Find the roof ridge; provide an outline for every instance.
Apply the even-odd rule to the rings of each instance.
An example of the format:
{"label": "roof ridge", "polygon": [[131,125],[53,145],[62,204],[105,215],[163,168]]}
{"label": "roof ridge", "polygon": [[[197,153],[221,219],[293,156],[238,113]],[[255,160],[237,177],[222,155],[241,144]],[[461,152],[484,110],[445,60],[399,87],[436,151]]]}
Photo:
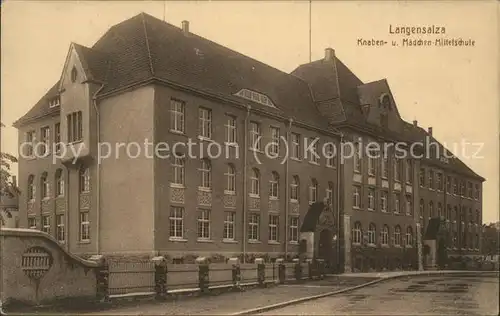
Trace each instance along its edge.
{"label": "roof ridge", "polygon": [[155,76],[153,64],[152,60],[150,47],[149,42],[149,38],[147,32],[146,23],[145,19],[146,13],[142,12],[140,13],[142,20],[143,28],[145,39],[147,50],[149,63],[151,74],[153,77]]}

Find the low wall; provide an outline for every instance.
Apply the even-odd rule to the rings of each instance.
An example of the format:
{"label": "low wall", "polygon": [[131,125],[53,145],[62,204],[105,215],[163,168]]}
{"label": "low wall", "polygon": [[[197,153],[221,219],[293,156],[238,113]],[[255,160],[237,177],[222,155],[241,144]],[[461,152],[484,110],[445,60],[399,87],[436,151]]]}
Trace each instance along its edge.
{"label": "low wall", "polygon": [[25,229],[15,229],[1,228],[0,233],[0,271],[1,301],[4,306],[20,304],[35,305],[53,304],[61,300],[95,300],[97,291],[97,284],[95,268],[100,267],[98,263],[81,259],[67,252],[49,235],[40,231]]}

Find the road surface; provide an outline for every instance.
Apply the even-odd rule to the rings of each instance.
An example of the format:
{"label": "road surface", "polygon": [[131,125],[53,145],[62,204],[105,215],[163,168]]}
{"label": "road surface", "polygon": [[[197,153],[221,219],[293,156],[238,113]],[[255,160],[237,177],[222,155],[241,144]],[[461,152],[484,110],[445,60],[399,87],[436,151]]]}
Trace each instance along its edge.
{"label": "road surface", "polygon": [[260,315],[353,315],[366,314],[377,315],[492,315],[498,315],[499,280],[495,277],[479,277],[437,276],[433,277],[421,277],[402,279],[398,279],[386,281],[348,293],[314,300],[269,311]]}

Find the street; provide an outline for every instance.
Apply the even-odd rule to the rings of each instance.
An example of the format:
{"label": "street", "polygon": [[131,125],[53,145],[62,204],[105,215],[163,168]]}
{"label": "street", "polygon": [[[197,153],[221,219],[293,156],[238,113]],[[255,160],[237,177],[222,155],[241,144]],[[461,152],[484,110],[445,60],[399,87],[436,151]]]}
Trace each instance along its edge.
{"label": "street", "polygon": [[376,315],[390,314],[395,315],[414,314],[427,315],[431,314],[438,315],[498,315],[499,310],[498,305],[499,285],[497,277],[478,277],[437,276],[433,277],[422,277],[390,280],[348,293],[323,298],[269,311],[260,315],[306,315],[371,314]]}

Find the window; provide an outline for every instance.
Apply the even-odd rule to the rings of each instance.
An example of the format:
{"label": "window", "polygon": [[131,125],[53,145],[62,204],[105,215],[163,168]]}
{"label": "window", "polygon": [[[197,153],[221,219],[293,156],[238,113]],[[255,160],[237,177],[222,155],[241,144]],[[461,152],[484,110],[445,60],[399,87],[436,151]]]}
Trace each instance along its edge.
{"label": "window", "polygon": [[389,229],[387,225],[384,225],[381,234],[381,244],[387,246],[389,242]]}
{"label": "window", "polygon": [[274,199],[278,199],[279,195],[279,176],[276,172],[272,172],[271,174],[271,178],[269,184],[269,197]]}
{"label": "window", "polygon": [[62,214],[58,214],[60,215],[56,215],[56,237],[59,242],[64,242],[65,240],[65,216]]}
{"label": "window", "polygon": [[421,168],[419,172],[419,183],[420,187],[425,187],[425,169],[423,168]]}
{"label": "window", "polygon": [[435,216],[434,211],[434,206],[433,201],[430,201],[429,204],[429,218],[433,218]]}
{"label": "window", "polygon": [[251,184],[250,187],[250,194],[256,196],[257,198],[260,194],[260,174],[258,170],[259,169],[253,168],[250,177]]}
{"label": "window", "polygon": [[309,162],[313,163],[314,164],[319,164],[319,160],[318,147],[319,139],[317,138],[311,142],[311,147],[310,145],[311,151],[309,151]]}
{"label": "window", "polygon": [[225,212],[224,223],[223,239],[226,240],[234,240],[235,238],[235,212]]}
{"label": "window", "polygon": [[435,187],[434,176],[434,172],[433,170],[429,170],[429,189],[434,189]]}
{"label": "window", "polygon": [[405,167],[406,172],[405,176],[407,184],[408,183],[412,183],[413,181],[413,165],[411,160],[407,159],[406,162],[406,169]]}
{"label": "window", "polygon": [[385,191],[381,191],[380,194],[380,208],[382,212],[387,212],[388,197],[388,193]]}
{"label": "window", "polygon": [[452,218],[451,207],[448,203],[446,211],[446,218],[449,222]]}
{"label": "window", "polygon": [[249,241],[257,241],[259,240],[259,236],[260,216],[257,214],[250,214],[248,223],[249,223],[248,237]]}
{"label": "window", "polygon": [[300,135],[296,133],[291,133],[291,158],[295,159],[299,159],[301,158],[300,149]]}
{"label": "window", "polygon": [[295,175],[295,176],[292,177],[292,180],[290,186],[290,199],[293,201],[298,201],[299,197],[299,177]]}
{"label": "window", "polygon": [[309,189],[309,204],[311,204],[315,203],[318,199],[318,184],[316,180],[316,179],[312,178],[311,183]]}
{"label": "window", "polygon": [[443,191],[443,177],[442,173],[437,173],[437,178],[436,189],[439,191]]}
{"label": "window", "polygon": [[180,154],[177,154],[173,156],[173,161],[171,166],[172,170],[172,184],[183,186],[185,183],[185,161],[183,157],[182,159]]}
{"label": "window", "polygon": [[460,184],[460,194],[461,196],[465,196],[466,192],[466,185],[464,180],[462,180]]}
{"label": "window", "polygon": [[202,159],[200,165],[200,170],[199,168],[200,176],[200,188],[203,189],[210,189],[211,187],[211,165],[208,159]]}
{"label": "window", "polygon": [[69,143],[73,142],[77,142],[82,140],[83,129],[82,122],[82,113],[83,112],[79,111],[78,112],[74,112],[67,115],[67,125],[68,141]]}
{"label": "window", "polygon": [[78,72],[77,71],[76,67],[73,67],[70,74],[71,75],[70,79],[71,77],[71,82],[74,83],[77,79]]}
{"label": "window", "polygon": [[59,106],[60,104],[60,97],[58,96],[54,98],[53,97],[50,101],[49,99],[49,108],[53,108]]}
{"label": "window", "polygon": [[50,188],[49,183],[46,172],[44,172],[41,177],[41,187],[42,199],[46,199],[49,198],[50,194]]}
{"label": "window", "polygon": [[479,210],[476,209],[475,214],[476,212],[476,222],[475,220],[476,224],[480,225],[481,223],[482,225],[481,221],[480,214]]}
{"label": "window", "polygon": [[50,128],[48,127],[42,127],[41,130],[41,143],[43,144],[40,148],[40,155],[43,156],[49,153],[50,151]]}
{"label": "window", "polygon": [[226,178],[226,188],[225,193],[228,194],[235,194],[236,186],[236,178],[234,165],[230,164],[227,165],[227,170],[225,174]]}
{"label": "window", "polygon": [[279,240],[279,216],[277,215],[269,215],[269,241],[272,242],[278,242]]}
{"label": "window", "polygon": [[455,179],[453,179],[453,194],[456,195],[458,194],[458,181],[455,177]]}
{"label": "window", "polygon": [[251,143],[250,145],[252,150],[260,150],[261,148],[261,133],[260,124],[256,122],[250,122],[250,139]]}
{"label": "window", "polygon": [[61,147],[61,136],[60,123],[56,123],[55,126],[54,131],[55,137],[54,135],[55,149],[56,154],[60,153]]}
{"label": "window", "polygon": [[56,197],[59,196],[64,196],[64,177],[62,171],[62,169],[58,169],[56,172],[55,178],[56,190]]}
{"label": "window", "polygon": [[376,228],[375,224],[371,223],[370,223],[368,231],[368,244],[373,245],[377,244],[376,243]]}
{"label": "window", "polygon": [[171,99],[170,102],[170,127],[171,131],[182,133],[184,133],[185,129],[185,103],[182,101]]}
{"label": "window", "polygon": [[399,182],[400,180],[401,182],[401,160],[395,157],[394,158],[394,180]]}
{"label": "window", "polygon": [[473,194],[472,183],[468,182],[467,184],[468,186],[468,190],[467,197],[472,198],[473,198]]}
{"label": "window", "polygon": [[289,234],[290,242],[294,242],[294,243],[298,242],[299,238],[299,217],[297,216],[290,216],[289,221],[289,228],[290,232]]}
{"label": "window", "polygon": [[354,144],[354,151],[353,158],[354,172],[360,173],[361,171],[361,157],[360,153],[359,144],[355,143],[357,144]]}
{"label": "window", "polygon": [[204,240],[210,239],[210,210],[203,209],[199,211],[198,218],[198,224],[197,228],[198,230],[198,234],[197,232],[198,239],[206,239]]}
{"label": "window", "polygon": [[28,217],[28,228],[31,229],[37,229],[37,227],[36,218],[34,217]]}
{"label": "window", "polygon": [[384,153],[382,158],[381,161],[381,174],[382,178],[387,179],[389,174],[389,169],[388,164],[389,166],[388,159],[388,158],[386,154]]}
{"label": "window", "polygon": [[425,204],[423,199],[421,199],[419,203],[419,216],[423,218],[425,217]]}
{"label": "window", "polygon": [[446,187],[447,193],[451,193],[452,189],[451,190],[452,181],[450,176],[447,176],[446,181]]}
{"label": "window", "polygon": [[35,177],[34,175],[30,175],[28,178],[28,201],[34,201],[35,199],[36,188],[35,185]]}
{"label": "window", "polygon": [[333,198],[334,186],[333,182],[328,182],[328,186],[326,190],[326,196],[328,205],[329,204],[333,204]]}
{"label": "window", "polygon": [[170,212],[169,223],[170,221],[170,237],[173,238],[183,238],[183,233],[184,229],[183,222],[183,218],[184,208],[180,207],[171,207]]}
{"label": "window", "polygon": [[230,115],[226,115],[226,123],[225,127],[226,131],[226,136],[225,141],[230,144],[232,144],[236,143],[236,119],[235,117]]}
{"label": "window", "polygon": [[336,154],[335,150],[334,145],[330,143],[326,147],[326,166],[329,167],[335,168],[336,166]]}
{"label": "window", "polygon": [[406,195],[406,203],[405,207],[406,211],[406,215],[412,215],[413,213],[412,196],[410,195]]}
{"label": "window", "polygon": [[80,241],[90,241],[90,227],[89,216],[89,212],[80,212],[79,221],[79,228],[80,226],[79,237]]}
{"label": "window", "polygon": [[85,167],[81,167],[80,169],[79,182],[80,193],[85,193],[90,191],[90,172],[89,168]]}
{"label": "window", "polygon": [[362,229],[361,224],[360,222],[356,222],[354,225],[353,229],[352,240],[353,244],[361,244],[362,238]]}
{"label": "window", "polygon": [[400,197],[399,193],[394,193],[394,213],[398,213],[399,215],[400,211]]}
{"label": "window", "polygon": [[25,154],[28,157],[33,157],[34,155],[34,148],[36,141],[36,136],[35,131],[30,131],[26,133],[26,137]]}
{"label": "window", "polygon": [[199,107],[199,134],[201,137],[210,139],[212,135],[212,111],[209,109]]}
{"label": "window", "polygon": [[42,215],[42,231],[46,233],[50,234],[50,216],[46,215]]}
{"label": "window", "polygon": [[358,209],[361,208],[361,187],[357,186],[353,186],[353,207]]}
{"label": "window", "polygon": [[475,184],[475,190],[474,197],[477,201],[479,199],[480,193],[480,189],[478,184]]}
{"label": "window", "polygon": [[375,189],[373,188],[368,188],[368,210],[372,210],[372,212],[375,208]]}
{"label": "window", "polygon": [[253,91],[246,89],[240,89],[242,90],[238,91],[235,95],[252,101],[264,105],[272,107],[276,107],[273,103],[270,98],[263,94]]}
{"label": "window", "polygon": [[409,226],[407,227],[406,236],[406,246],[411,247],[413,244],[413,231],[411,226]]}
{"label": "window", "polygon": [[397,225],[394,230],[394,244],[395,246],[400,247],[401,245],[401,229],[399,225]]}
{"label": "window", "polygon": [[437,208],[437,214],[439,218],[440,216],[440,218],[444,216],[442,208],[442,204],[439,202],[438,201]]}
{"label": "window", "polygon": [[370,154],[368,157],[368,174],[372,176],[375,176],[376,170],[375,168],[376,162],[375,158]]}
{"label": "window", "polygon": [[280,134],[279,128],[275,127],[271,127],[271,140],[272,140],[270,148],[270,153],[271,157],[277,157],[279,154]]}

